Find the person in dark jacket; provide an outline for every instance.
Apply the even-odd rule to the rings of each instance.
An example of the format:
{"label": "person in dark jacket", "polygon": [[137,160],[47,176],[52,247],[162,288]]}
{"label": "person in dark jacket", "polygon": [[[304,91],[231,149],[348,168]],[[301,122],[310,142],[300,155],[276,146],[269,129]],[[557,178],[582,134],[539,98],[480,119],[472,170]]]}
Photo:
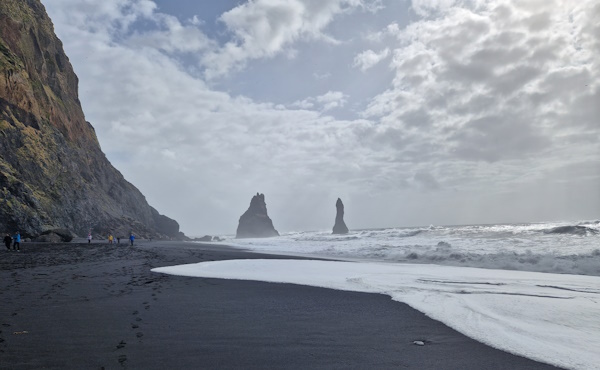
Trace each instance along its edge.
{"label": "person in dark jacket", "polygon": [[135,237],[133,233],[131,234],[129,239],[130,239],[131,246],[135,245],[134,244]]}
{"label": "person in dark jacket", "polygon": [[6,234],[6,235],[3,240],[6,247],[10,252],[11,247],[12,239],[9,234]]}

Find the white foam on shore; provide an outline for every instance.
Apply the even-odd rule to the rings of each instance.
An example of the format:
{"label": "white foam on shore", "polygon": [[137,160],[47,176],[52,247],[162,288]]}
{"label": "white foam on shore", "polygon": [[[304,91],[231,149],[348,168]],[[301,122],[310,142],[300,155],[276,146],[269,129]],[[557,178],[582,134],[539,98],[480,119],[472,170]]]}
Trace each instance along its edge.
{"label": "white foam on shore", "polygon": [[600,277],[445,266],[390,263],[299,260],[271,260],[253,259],[220,261],[156,268],[151,271],[175,275],[288,283],[352,291],[387,294],[397,301],[406,303],[414,308],[470,337],[494,347],[539,361],[570,369],[599,369],[600,359]]}

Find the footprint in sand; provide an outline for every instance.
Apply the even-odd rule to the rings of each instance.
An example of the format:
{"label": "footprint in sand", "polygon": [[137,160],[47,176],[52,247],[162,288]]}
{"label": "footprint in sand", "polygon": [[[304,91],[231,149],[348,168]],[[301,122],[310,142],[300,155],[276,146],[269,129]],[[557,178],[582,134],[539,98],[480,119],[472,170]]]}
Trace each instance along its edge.
{"label": "footprint in sand", "polygon": [[121,355],[118,357],[118,361],[121,365],[125,365],[124,364],[127,360],[127,356],[125,355]]}
{"label": "footprint in sand", "polygon": [[139,338],[143,337],[144,334],[141,332],[137,332],[136,335],[137,338]]}
{"label": "footprint in sand", "polygon": [[135,324],[132,323],[131,325],[132,329],[136,329],[139,328],[139,325]]}
{"label": "footprint in sand", "polygon": [[115,347],[118,349],[124,348],[126,344],[127,343],[123,340]]}

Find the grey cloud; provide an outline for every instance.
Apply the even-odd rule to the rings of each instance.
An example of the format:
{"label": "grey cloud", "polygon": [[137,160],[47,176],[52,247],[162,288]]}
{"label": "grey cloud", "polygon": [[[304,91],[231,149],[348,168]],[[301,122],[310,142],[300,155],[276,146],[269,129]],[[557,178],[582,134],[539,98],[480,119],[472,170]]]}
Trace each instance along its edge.
{"label": "grey cloud", "polygon": [[422,108],[406,112],[400,116],[400,117],[407,127],[416,127],[424,129],[431,125],[432,120],[430,115]]}
{"label": "grey cloud", "polygon": [[493,71],[484,63],[472,63],[466,64],[462,61],[452,59],[446,61],[446,68],[441,77],[448,80],[458,81],[462,84],[485,83],[493,77]]}
{"label": "grey cloud", "polygon": [[494,116],[488,116],[472,120],[468,122],[451,136],[450,141],[455,144],[454,151],[458,157],[469,160],[482,160],[493,162],[505,159],[517,159],[539,151],[549,145],[549,140],[533,127],[530,116],[521,114],[522,115]]}
{"label": "grey cloud", "polygon": [[[504,66],[509,65],[522,60],[528,55],[528,50],[518,45],[517,39],[522,40],[524,35],[512,32],[508,33],[501,34],[509,38],[514,36],[514,41],[510,41],[502,40],[504,37],[494,37],[483,44],[482,49],[476,52],[471,57],[469,62],[473,65],[479,65],[486,66],[487,69],[494,70]],[[506,36],[510,34],[512,36]]]}
{"label": "grey cloud", "polygon": [[567,99],[571,97],[575,94],[580,94],[585,92],[587,86],[593,82],[593,80],[589,70],[581,67],[572,67],[570,68],[564,68],[550,73],[545,76],[540,84],[540,89],[543,91],[550,91],[554,93],[555,98],[562,97]]}
{"label": "grey cloud", "polygon": [[415,174],[413,178],[415,182],[419,184],[419,186],[425,190],[436,190],[440,188],[440,185],[436,179],[431,174],[431,173],[424,171],[420,171]]}
{"label": "grey cloud", "polygon": [[534,32],[538,32],[543,31],[549,28],[551,24],[550,14],[547,11],[542,13],[536,14],[529,17],[523,21],[526,25],[529,31]]}
{"label": "grey cloud", "polygon": [[542,71],[537,68],[526,66],[519,66],[504,73],[495,76],[492,87],[497,94],[508,95],[520,89],[525,85],[542,74]]}
{"label": "grey cloud", "polygon": [[600,130],[600,85],[598,85],[592,93],[579,96],[574,100],[569,116],[569,124],[581,125],[590,130]]}
{"label": "grey cloud", "polygon": [[462,103],[456,104],[450,107],[449,108],[449,112],[460,116],[467,115],[475,115],[477,116],[482,115],[488,112],[492,112],[498,108],[497,105],[498,103],[496,97],[491,94],[480,94],[475,92]]}

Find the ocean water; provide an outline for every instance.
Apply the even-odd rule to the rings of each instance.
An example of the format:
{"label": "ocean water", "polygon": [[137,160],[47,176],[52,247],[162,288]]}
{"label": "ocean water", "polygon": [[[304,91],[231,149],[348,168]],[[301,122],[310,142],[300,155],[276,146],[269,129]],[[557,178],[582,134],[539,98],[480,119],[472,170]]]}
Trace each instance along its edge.
{"label": "ocean water", "polygon": [[[505,351],[564,368],[583,370],[600,369],[600,224],[597,220],[572,223],[546,223],[409,228],[395,228],[368,230],[354,230],[346,235],[331,235],[330,231],[286,233],[279,237],[264,239],[227,239],[222,243],[254,251],[285,255],[315,256],[326,260],[260,259],[217,261],[156,268],[152,272],[208,278],[237,279],[296,284],[342,290],[383,294],[408,305],[476,340]],[[425,331],[417,340],[429,340]],[[400,347],[414,343],[398,343]]]}
{"label": "ocean water", "polygon": [[345,235],[332,235],[331,230],[283,233],[280,237],[260,239],[236,239],[232,236],[225,236],[224,244],[259,252],[366,261],[376,261],[414,263],[430,263],[444,265],[573,274],[592,275],[600,276],[600,221],[593,221],[459,226],[435,226],[412,228],[397,228],[354,230]]}

